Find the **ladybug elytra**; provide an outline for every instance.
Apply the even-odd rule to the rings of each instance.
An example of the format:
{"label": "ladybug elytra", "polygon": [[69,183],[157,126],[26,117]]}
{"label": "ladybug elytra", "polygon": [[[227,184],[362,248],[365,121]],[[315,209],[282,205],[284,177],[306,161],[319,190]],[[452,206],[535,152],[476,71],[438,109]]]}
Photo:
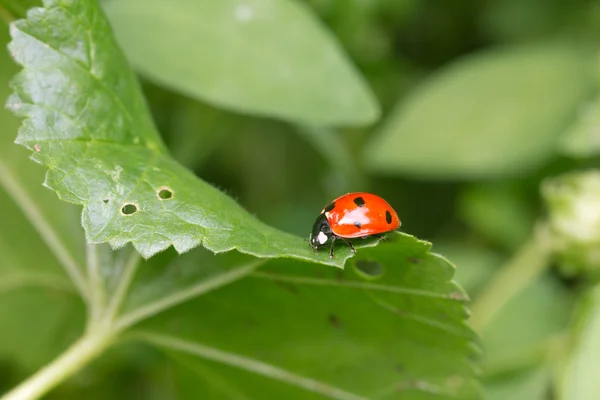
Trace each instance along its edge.
{"label": "ladybug elytra", "polygon": [[400,227],[401,223],[395,210],[383,199],[376,195],[364,192],[355,192],[341,196],[329,203],[321,212],[314,224],[309,237],[309,243],[316,253],[319,248],[330,245],[330,257],[334,258],[334,244],[337,239],[341,240],[348,244],[352,252],[356,251],[348,239],[359,238],[365,238],[396,230]]}

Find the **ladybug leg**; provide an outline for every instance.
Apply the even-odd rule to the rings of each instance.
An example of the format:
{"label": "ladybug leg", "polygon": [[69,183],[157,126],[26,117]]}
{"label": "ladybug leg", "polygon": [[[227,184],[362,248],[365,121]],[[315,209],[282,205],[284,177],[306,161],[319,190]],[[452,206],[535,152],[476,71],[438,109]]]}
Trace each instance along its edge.
{"label": "ladybug leg", "polygon": [[350,241],[343,238],[340,238],[349,246],[352,253],[355,253],[356,251],[353,245]]}
{"label": "ladybug leg", "polygon": [[318,252],[317,248],[313,246],[310,242],[310,240],[306,239],[303,240],[308,243],[311,248],[315,251],[315,254],[318,254]]}
{"label": "ladybug leg", "polygon": [[330,258],[334,258],[334,245],[336,238],[336,236],[333,236],[331,241],[330,250]]}

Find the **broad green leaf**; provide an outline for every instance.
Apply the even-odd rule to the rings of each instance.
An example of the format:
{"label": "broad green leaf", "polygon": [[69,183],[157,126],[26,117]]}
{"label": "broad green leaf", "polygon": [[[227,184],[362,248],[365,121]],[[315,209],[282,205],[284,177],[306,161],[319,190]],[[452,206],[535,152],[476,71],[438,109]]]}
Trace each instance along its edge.
{"label": "broad green leaf", "polygon": [[394,174],[405,174],[433,178],[465,178],[469,179],[516,174],[538,167],[556,153],[559,136],[575,116],[575,112],[592,86],[590,69],[593,64],[590,54],[577,47],[564,44],[547,44],[498,49],[466,57],[436,73],[419,86],[408,98],[403,99],[364,152],[367,165],[374,170]]}
{"label": "broad green leaf", "polygon": [[572,327],[572,335],[571,346],[563,361],[564,365],[556,384],[557,394],[557,400],[578,400],[597,399],[600,395],[600,383],[596,374],[598,358],[600,354],[600,286],[596,285],[581,300],[576,320]]}
{"label": "broad green leaf", "polygon": [[561,139],[560,143],[562,152],[573,157],[589,157],[594,156],[600,153],[600,96],[597,96],[595,99],[582,106],[575,121],[567,130]]}
{"label": "broad green leaf", "polygon": [[544,275],[506,303],[495,318],[485,329],[482,333],[486,353],[484,368],[488,372],[500,370],[504,371],[512,367],[516,369],[526,366],[538,365],[545,360],[544,349],[548,347],[549,341],[563,330],[568,319],[569,303],[566,290],[553,276]]}
{"label": "broad green leaf", "polygon": [[515,400],[548,400],[549,386],[552,370],[547,366],[540,366],[535,368],[531,368],[527,370],[510,372],[497,377],[489,382],[486,382],[485,386],[486,400],[504,400],[508,399]]}
{"label": "broad green leaf", "polygon": [[570,312],[568,293],[552,275],[544,275],[508,302],[482,334],[486,353],[483,367],[484,375],[483,379],[487,397],[491,400],[508,398],[518,400],[545,400],[551,386],[552,368],[548,360],[552,360],[557,335],[562,333]]}
{"label": "broad green leaf", "polygon": [[[55,191],[61,199],[83,206],[82,222],[89,243],[108,243],[114,248],[119,248],[130,242],[146,258],[172,246],[181,254],[201,244],[216,253],[234,249],[260,257],[290,257],[341,266],[350,255],[348,247],[340,247],[334,260],[330,260],[326,251],[315,255],[303,239],[269,227],[248,213],[228,196],[196,177],[169,156],[151,120],[136,79],[116,45],[107,22],[95,2],[62,2],[47,0],[45,9],[33,9],[26,19],[12,24],[11,54],[24,68],[13,82],[14,93],[7,104],[18,115],[26,118],[16,141],[32,150],[34,160],[48,167],[45,185]],[[305,228],[309,233],[311,221]]]}
{"label": "broad green leaf", "polygon": [[118,39],[128,58],[140,73],[158,83],[190,96],[236,111],[274,117],[299,122],[323,125],[372,123],[378,118],[379,110],[376,100],[333,36],[321,25],[302,2],[293,0],[231,0],[209,1],[179,0],[112,0],[103,4]]}
{"label": "broad green leaf", "polygon": [[[258,270],[250,270],[232,283],[153,317],[134,328],[132,336],[163,348],[172,354],[187,370],[188,379],[196,379],[196,398],[228,398],[279,398],[394,399],[455,398],[466,399],[478,397],[471,358],[475,356],[474,333],[465,325],[464,292],[451,281],[454,267],[442,257],[429,252],[430,245],[407,235],[397,234],[375,248],[361,249],[346,270],[335,270],[293,261],[274,260]],[[154,293],[189,291],[242,269],[246,256],[230,254],[215,257],[197,250],[180,258],[167,269],[142,268],[132,287],[132,293],[146,293],[126,302],[124,320],[148,306]],[[367,266],[375,267],[381,274],[368,277],[363,273]]]}
{"label": "broad green leaf", "polygon": [[483,246],[457,239],[445,241],[441,238],[435,241],[434,250],[453,261],[457,267],[454,279],[471,297],[492,277],[496,269],[501,265],[502,259],[501,255]]}
{"label": "broad green leaf", "polygon": [[[31,11],[27,19],[12,25],[11,55],[25,67],[12,84],[15,91],[8,104],[26,118],[17,140],[33,151],[34,159],[49,168],[45,183],[63,199],[83,206],[82,221],[89,241],[121,247],[130,241],[146,258],[173,245],[173,249],[142,263],[130,248],[111,253],[107,245],[88,246],[88,274],[85,287],[91,330],[100,321],[103,328],[119,336],[138,324],[134,336],[188,358],[196,374],[199,354],[211,373],[226,376],[234,389],[255,398],[258,383],[277,398],[303,398],[312,393],[334,398],[396,398],[399,393],[409,399],[422,399],[434,394],[440,398],[478,398],[472,363],[476,353],[475,336],[465,323],[464,292],[452,282],[454,268],[447,260],[429,252],[429,244],[403,234],[393,234],[379,247],[371,240],[359,249],[356,261],[344,270],[298,262],[304,260],[342,266],[349,255],[347,247],[340,247],[331,261],[325,251],[316,256],[300,238],[270,228],[248,214],[231,199],[194,176],[169,157],[151,121],[136,80],[113,41],[107,23],[95,2],[62,2],[47,0],[44,8]],[[250,256],[295,258],[299,260],[274,260],[258,271],[267,261]],[[199,248],[181,257],[175,255],[202,243],[210,252]],[[245,253],[212,254],[236,248]]]}
{"label": "broad green leaf", "polygon": [[512,250],[518,249],[531,236],[535,220],[533,205],[529,204],[525,194],[518,186],[510,182],[497,182],[472,185],[464,189],[458,200],[458,213],[464,222],[469,225],[472,230],[503,247]]}

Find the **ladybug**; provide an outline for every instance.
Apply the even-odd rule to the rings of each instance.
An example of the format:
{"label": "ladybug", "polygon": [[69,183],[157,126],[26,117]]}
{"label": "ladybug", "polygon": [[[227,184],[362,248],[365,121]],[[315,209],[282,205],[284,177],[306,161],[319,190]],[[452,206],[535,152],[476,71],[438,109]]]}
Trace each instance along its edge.
{"label": "ladybug", "polygon": [[309,243],[316,253],[320,248],[330,244],[330,258],[334,258],[334,244],[337,239],[341,240],[348,244],[352,252],[356,251],[348,239],[357,238],[366,238],[370,236],[374,236],[398,229],[401,224],[399,217],[393,208],[382,198],[374,194],[363,192],[347,193],[337,198],[324,207],[314,224],[309,237]]}

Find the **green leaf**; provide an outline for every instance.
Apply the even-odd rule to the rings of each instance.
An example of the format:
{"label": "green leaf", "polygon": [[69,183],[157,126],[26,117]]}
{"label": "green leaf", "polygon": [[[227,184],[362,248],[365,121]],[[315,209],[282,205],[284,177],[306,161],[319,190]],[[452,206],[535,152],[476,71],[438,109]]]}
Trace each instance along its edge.
{"label": "green leaf", "polygon": [[482,334],[486,351],[485,367],[489,373],[494,372],[519,369],[524,366],[538,366],[546,361],[547,351],[553,337],[562,331],[567,322],[570,309],[567,293],[560,283],[552,275],[544,275],[506,303],[495,318],[484,330]]}
{"label": "green leaf", "polygon": [[557,339],[564,329],[570,310],[570,303],[567,292],[560,282],[552,275],[546,274],[531,284],[505,304],[496,317],[482,332],[484,347],[486,351],[485,362],[483,366],[486,397],[490,399],[541,400],[547,399],[551,384],[553,364],[557,350]]}
{"label": "green leaf", "polygon": [[557,400],[578,400],[597,399],[600,395],[600,383],[595,372],[598,359],[600,355],[600,286],[596,285],[583,296],[580,302],[577,316],[572,327],[571,345],[563,361],[564,367],[557,379]]}
{"label": "green leaf", "polygon": [[[344,271],[294,261],[273,260],[259,270],[252,270],[226,286],[156,315],[134,328],[132,336],[163,348],[173,355],[196,379],[196,398],[212,395],[218,398],[239,394],[243,398],[268,398],[305,399],[310,391],[315,398],[358,399],[392,399],[451,398],[478,398],[478,391],[470,358],[475,356],[474,333],[465,325],[464,292],[451,281],[454,267],[442,257],[429,252],[430,245],[407,235],[397,234],[375,248],[362,249]],[[152,303],[165,303],[164,299],[151,300],[152,295],[179,286],[177,292],[186,292],[244,268],[244,257],[233,253],[215,257],[203,252],[195,251],[180,258],[168,268],[142,268],[132,287],[132,293],[142,293],[127,301],[124,321]],[[363,271],[369,266],[377,266],[378,275],[368,277]]]}
{"label": "green leaf", "polygon": [[547,400],[550,380],[552,370],[547,366],[538,366],[540,367],[530,369],[523,371],[516,371],[508,373],[496,378],[490,382],[486,382],[485,389],[487,400],[504,400],[508,399],[515,400]]}
{"label": "green leaf", "polygon": [[287,0],[235,0],[207,1],[175,0],[117,0],[103,4],[118,39],[135,68],[151,80],[192,97],[240,112],[269,116],[304,123],[323,125],[339,124],[348,125],[372,123],[379,117],[379,107],[373,95],[334,38],[316,19],[302,2]]}
{"label": "green leaf", "polygon": [[[145,340],[187,358],[195,375],[209,369],[207,384],[228,384],[227,390],[255,397],[256,390],[280,398],[306,398],[307,393],[341,399],[404,397],[414,399],[430,398],[480,398],[472,364],[477,352],[474,333],[466,325],[465,293],[452,282],[454,267],[445,259],[429,252],[430,244],[401,233],[390,234],[382,245],[375,247],[372,240],[364,241],[355,259],[345,270],[298,262],[303,260],[342,266],[349,255],[348,247],[338,247],[334,261],[324,251],[316,256],[300,238],[270,228],[245,212],[239,205],[177,164],[167,153],[151,121],[137,83],[116,46],[96,2],[46,0],[44,9],[31,10],[27,19],[13,24],[11,53],[25,68],[13,82],[14,93],[8,103],[14,111],[26,117],[17,140],[33,151],[33,158],[49,168],[45,183],[63,199],[83,206],[82,221],[89,241],[121,247],[130,241],[146,258],[171,245],[175,248],[142,263],[131,247],[112,253],[107,245],[87,245],[87,271],[82,292],[89,313],[86,333],[57,361],[11,393],[30,392],[41,395],[69,377],[123,336]],[[197,249],[180,257],[176,255],[201,243],[211,251]],[[44,387],[31,388],[31,382],[48,379]],[[268,261],[249,256],[295,258]],[[236,252],[214,255],[235,248],[248,255]]]}
{"label": "green leaf", "polygon": [[451,260],[457,265],[457,267],[454,279],[471,297],[480,290],[485,283],[490,279],[503,260],[501,255],[487,248],[470,243],[457,239],[445,241],[439,239],[435,241],[434,250]]}
{"label": "green leaf", "polygon": [[583,158],[595,156],[600,153],[600,96],[596,96],[596,98],[581,107],[576,119],[572,125],[567,130],[561,139],[560,144],[562,152],[570,156]]}
{"label": "green leaf", "polygon": [[[178,252],[183,253],[201,244],[216,253],[234,249],[260,257],[292,257],[341,267],[350,255],[348,247],[340,247],[332,261],[325,250],[316,255],[301,238],[271,228],[249,214],[231,198],[195,176],[170,157],[153,124],[136,80],[114,41],[108,25],[95,2],[78,2],[62,3],[55,0],[47,0],[45,9],[33,9],[27,18],[12,25],[11,54],[24,68],[13,82],[14,93],[7,104],[15,113],[26,118],[16,141],[33,151],[34,160],[48,167],[45,185],[55,191],[61,199],[83,206],[82,222],[89,243],[107,243],[118,249],[130,241],[141,255],[147,258],[173,245]],[[374,241],[366,241],[364,245],[373,245]]]}
{"label": "green leaf", "polygon": [[493,183],[477,184],[466,188],[459,197],[458,206],[458,213],[464,222],[469,225],[471,229],[487,239],[510,250],[517,250],[530,236],[534,227],[535,218],[533,206],[529,203],[523,190],[512,182],[495,182]]}
{"label": "green leaf", "polygon": [[498,49],[466,57],[443,69],[423,83],[417,90],[399,104],[375,139],[365,149],[364,156],[369,167],[376,171],[395,174],[407,174],[431,178],[464,178],[469,179],[516,174],[538,167],[556,153],[559,136],[574,117],[576,110],[592,86],[590,67],[593,63],[589,53],[573,45],[547,44]]}

